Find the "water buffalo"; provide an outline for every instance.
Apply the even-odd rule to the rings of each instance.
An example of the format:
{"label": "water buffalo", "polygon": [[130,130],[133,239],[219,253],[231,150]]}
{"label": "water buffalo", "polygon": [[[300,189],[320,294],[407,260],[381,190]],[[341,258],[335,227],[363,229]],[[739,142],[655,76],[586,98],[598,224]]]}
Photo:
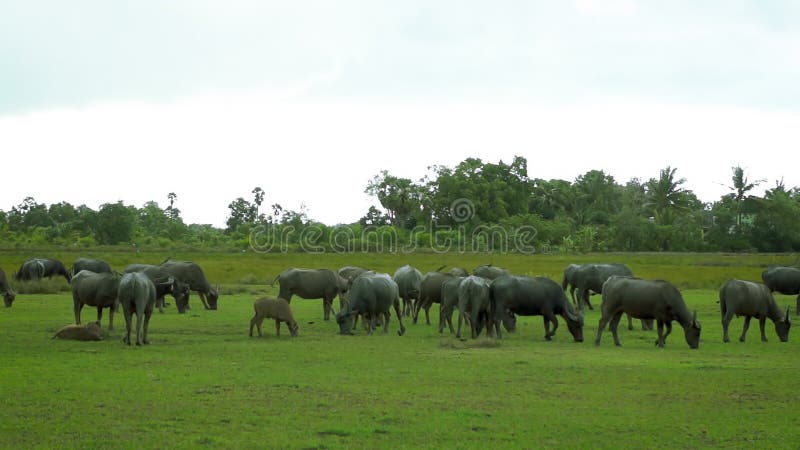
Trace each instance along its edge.
{"label": "water buffalo", "polygon": [[348,281],[329,269],[305,269],[291,268],[284,271],[275,278],[272,283],[279,282],[279,297],[289,302],[294,294],[304,299],[323,299],[324,320],[329,320],[331,311],[333,307],[332,302],[335,297],[348,291]]}
{"label": "water buffalo", "polygon": [[449,273],[437,272],[429,272],[424,275],[420,285],[420,290],[419,299],[414,306],[413,315],[413,323],[417,323],[420,310],[424,308],[426,317],[426,323],[430,326],[429,311],[433,303],[441,303],[442,285],[445,281],[454,277]]}
{"label": "water buffalo", "polygon": [[372,333],[381,316],[384,321],[384,332],[388,331],[390,316],[389,310],[393,306],[400,325],[398,335],[402,336],[405,330],[400,309],[399,290],[397,285],[388,274],[363,274],[355,279],[347,295],[348,297],[343,309],[336,315],[336,321],[340,328],[340,334],[352,334],[355,316],[361,313],[368,324],[368,334]]}
{"label": "water buffalo", "polygon": [[456,333],[456,337],[461,339],[461,329],[462,323],[469,311],[469,323],[471,331],[471,338],[475,339],[479,336],[482,323],[487,326],[487,335],[489,335],[491,327],[490,322],[490,314],[491,310],[490,299],[490,289],[488,281],[483,277],[473,275],[465,278],[459,283],[458,292],[458,307],[459,311],[458,328]]}
{"label": "water buffalo", "polygon": [[102,273],[98,274],[93,272],[84,270],[76,274],[72,277],[71,284],[73,299],[75,319],[75,323],[79,325],[82,324],[80,318],[82,309],[84,305],[93,306],[97,307],[97,323],[100,324],[103,308],[109,308],[109,331],[113,330],[113,316],[117,306],[117,298],[120,278],[117,274]]}
{"label": "water buffalo", "polygon": [[[566,289],[566,284],[572,283],[571,294],[576,288],[578,291],[578,296],[576,306],[580,309],[585,305],[592,309],[593,308],[590,302],[590,295],[593,292],[601,295],[604,282],[612,275],[625,276],[633,277],[633,273],[626,265],[617,263],[606,264],[602,264],[588,263],[590,264],[576,265],[572,264],[565,269],[564,278],[562,282],[562,289]],[[643,330],[653,330],[653,324],[652,320],[642,320],[641,325]],[[627,314],[628,330],[634,330],[631,316]],[[571,279],[571,281],[568,280],[568,272]],[[573,296],[573,303],[577,300]]]}
{"label": "water buffalo", "polygon": [[280,337],[280,326],[281,322],[286,322],[292,337],[296,337],[299,329],[298,325],[294,318],[290,307],[287,301],[281,298],[269,298],[265,297],[256,300],[254,303],[254,316],[250,322],[249,336],[253,337],[253,328],[257,327],[259,337],[262,337],[262,323],[265,318],[271,318],[275,320],[276,331],[276,335]]}
{"label": "water buffalo", "polygon": [[562,285],[562,290],[566,291],[569,287],[570,291],[570,297],[573,303],[577,305],[575,295],[575,291],[577,287],[575,280],[575,273],[580,266],[581,265],[575,264],[569,264],[565,269],[563,274]]}
{"label": "water buffalo", "polygon": [[26,261],[21,265],[19,270],[14,274],[13,279],[20,281],[37,280],[43,278],[50,278],[58,275],[63,276],[69,283],[71,280],[71,275],[61,261],[55,259],[43,258],[35,258]]}
{"label": "water buffalo", "polygon": [[120,280],[118,286],[118,292],[117,296],[119,303],[122,308],[126,323],[126,333],[123,340],[127,345],[131,345],[130,339],[132,320],[132,315],[135,313],[137,317],[136,322],[136,345],[149,344],[148,335],[148,329],[149,323],[154,307],[156,299],[156,288],[150,278],[143,273],[139,272],[125,273]]}
{"label": "water buffalo", "polygon": [[[516,326],[515,315],[531,316],[536,315],[543,316],[546,340],[552,340],[558,327],[557,315],[561,315],[565,321],[571,334],[576,342],[582,342],[584,320],[582,315],[574,309],[560,285],[547,277],[507,276],[496,278],[491,284],[491,298],[494,303],[494,325],[498,338],[501,338],[500,322],[502,321],[505,327],[509,332],[513,332]],[[551,332],[549,324],[554,325]]]}
{"label": "water buffalo", "polygon": [[338,275],[350,283],[357,277],[363,273],[371,271],[368,269],[356,266],[344,266],[337,271]]}
{"label": "water buffalo", "polygon": [[422,280],[422,275],[420,271],[409,265],[404,265],[396,270],[393,279],[398,284],[400,298],[403,300],[403,314],[409,316],[414,306],[415,301],[419,301],[420,287]]}
{"label": "water buffalo", "polygon": [[719,295],[723,329],[723,342],[729,342],[728,326],[734,316],[745,316],[743,330],[739,340],[744,342],[751,318],[755,316],[759,321],[762,342],[766,342],[765,327],[765,322],[767,318],[773,321],[777,333],[781,342],[788,342],[788,336],[791,325],[788,306],[785,314],[776,303],[769,288],[763,284],[734,279],[727,282],[721,287]]}
{"label": "water buffalo", "polygon": [[188,301],[190,293],[189,285],[172,276],[167,269],[161,266],[144,264],[131,264],[125,268],[125,273],[141,272],[145,274],[154,284],[156,288],[156,306],[162,314],[166,305],[164,298],[167,294],[172,295],[175,300],[178,312],[184,314],[188,308]]}
{"label": "water buffalo", "polygon": [[488,265],[483,265],[476,267],[473,271],[473,275],[478,276],[484,278],[488,280],[493,280],[501,276],[506,275],[511,275],[510,271],[490,264]]}
{"label": "water buffalo", "polygon": [[[701,329],[700,323],[696,320],[696,310],[693,315],[686,306],[681,294],[676,287],[667,281],[659,280],[646,280],[630,277],[612,276],[607,280],[602,289],[601,318],[599,322],[595,344],[599,346],[603,329],[610,321],[610,326],[614,339],[615,345],[620,346],[617,330],[618,324],[622,314],[627,313],[636,318],[656,320],[658,332],[657,346],[664,347],[666,338],[671,332],[673,319],[683,327],[686,341],[690,348],[694,349],[698,348]],[[666,335],[662,332],[666,325]]]}
{"label": "water buffalo", "polygon": [[439,333],[443,332],[445,325],[448,325],[450,330],[451,334],[456,333],[452,324],[452,315],[454,310],[458,305],[459,296],[458,295],[458,289],[461,282],[466,276],[454,276],[444,281],[441,288],[441,294],[439,320]]}
{"label": "water buffalo", "polygon": [[97,273],[112,273],[112,269],[108,263],[104,261],[96,259],[82,258],[78,258],[73,264],[72,270],[72,274],[76,274],[82,270],[88,270]]}
{"label": "water buffalo", "polygon": [[453,267],[447,272],[450,274],[456,277],[465,277],[469,276],[469,274],[466,269],[458,267]]}
{"label": "water buffalo", "polygon": [[[190,290],[197,292],[206,310],[217,310],[219,294],[218,288],[213,288],[207,280],[201,267],[195,263],[187,261],[174,261],[168,260],[159,265],[163,268],[172,276],[178,280],[189,285]],[[188,309],[188,296],[186,306]]]}
{"label": "water buffalo", "polygon": [[0,269],[0,292],[2,292],[5,307],[11,307],[14,300],[15,300],[16,294],[12,287],[10,285],[4,270]]}
{"label": "water buffalo", "polygon": [[762,279],[765,285],[773,292],[778,292],[785,295],[798,295],[796,302],[796,314],[800,316],[800,269],[789,267],[783,267],[780,266],[768,268],[762,272]]}

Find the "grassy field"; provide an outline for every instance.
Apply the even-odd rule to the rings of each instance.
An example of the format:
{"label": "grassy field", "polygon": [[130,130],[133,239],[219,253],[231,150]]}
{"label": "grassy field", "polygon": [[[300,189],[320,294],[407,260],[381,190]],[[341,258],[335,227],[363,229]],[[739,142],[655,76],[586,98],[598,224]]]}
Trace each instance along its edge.
{"label": "grassy field", "polygon": [[[223,285],[219,311],[203,311],[195,295],[190,313],[181,316],[171,307],[151,320],[151,346],[126,348],[121,342],[124,319],[115,316],[116,329],[102,342],[81,343],[49,340],[58,328],[73,321],[69,294],[20,294],[11,309],[0,309],[0,399],[0,447],[5,448],[331,448],[348,447],[471,448],[492,445],[504,448],[568,447],[601,448],[796,448],[800,442],[797,420],[798,341],[794,331],[788,343],[780,343],[768,322],[769,343],[760,343],[757,323],[752,326],[746,343],[723,344],[716,289],[728,277],[756,279],[765,265],[793,263],[791,256],[761,255],[533,255],[317,255],[199,254],[171,255],[200,262],[212,282]],[[387,335],[338,336],[335,322],[323,322],[321,300],[296,300],[291,303],[300,327],[300,337],[291,339],[285,325],[276,339],[272,322],[264,321],[264,338],[247,337],[254,298],[277,292],[267,284],[285,266],[332,267],[355,264],[389,272],[408,262],[426,272],[445,264],[468,267],[489,261],[522,274],[547,275],[557,279],[567,262],[624,261],[640,276],[667,278],[683,288],[686,303],[698,312],[703,328],[699,350],[689,350],[678,326],[664,349],[654,348],[655,332],[620,330],[623,347],[615,348],[608,330],[599,348],[592,344],[600,314],[588,311],[584,343],[574,343],[562,321],[554,342],[544,342],[541,318],[521,318],[517,333],[503,339],[462,342],[436,332],[435,326],[407,324],[407,335],[398,338],[395,317]],[[132,262],[158,262],[168,255],[119,252],[30,254],[3,251],[0,264],[10,274],[26,256],[56,256],[69,265],[78,256],[102,257],[119,269]],[[793,297],[777,296],[781,306],[795,305]],[[739,335],[742,319],[732,322],[732,338]],[[84,321],[94,320],[96,311],[84,309]]]}

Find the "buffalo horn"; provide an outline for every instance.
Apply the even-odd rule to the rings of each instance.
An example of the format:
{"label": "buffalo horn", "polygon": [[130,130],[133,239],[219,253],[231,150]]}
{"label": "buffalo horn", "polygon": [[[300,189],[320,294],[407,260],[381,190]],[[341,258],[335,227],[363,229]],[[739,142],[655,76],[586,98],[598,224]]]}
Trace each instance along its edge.
{"label": "buffalo horn", "polygon": [[697,323],[697,312],[695,309],[693,313],[692,323],[696,325]]}

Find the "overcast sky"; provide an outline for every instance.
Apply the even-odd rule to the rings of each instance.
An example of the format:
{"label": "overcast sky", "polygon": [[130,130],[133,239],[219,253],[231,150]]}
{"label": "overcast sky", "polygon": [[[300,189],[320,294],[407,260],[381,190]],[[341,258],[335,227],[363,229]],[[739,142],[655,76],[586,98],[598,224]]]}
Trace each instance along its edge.
{"label": "overcast sky", "polygon": [[766,179],[765,189],[782,177],[789,188],[800,184],[800,1],[677,1],[597,0],[554,1],[200,1],[1,1],[0,6],[0,209],[7,210],[27,196],[49,204],[62,201],[94,207],[119,200],[138,206],[152,199],[166,207],[168,192],[176,192],[185,222],[224,225],[228,203],[240,195],[251,201],[255,185],[266,191],[265,203],[297,209],[304,201],[311,217],[329,224],[356,222],[374,202],[363,192],[368,180],[384,168],[397,175],[419,180],[433,164],[453,166],[468,156],[509,162],[515,154],[528,158],[529,177],[572,179],[592,169],[604,170],[622,184],[632,177],[648,179],[670,164],[703,201],[714,201],[728,191],[732,166],[741,165],[752,179]]}

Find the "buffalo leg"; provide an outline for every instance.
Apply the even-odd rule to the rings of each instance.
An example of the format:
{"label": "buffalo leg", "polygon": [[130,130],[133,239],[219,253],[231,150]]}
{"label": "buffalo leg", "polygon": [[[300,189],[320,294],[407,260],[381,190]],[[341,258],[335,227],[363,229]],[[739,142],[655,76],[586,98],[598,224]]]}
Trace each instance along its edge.
{"label": "buffalo leg", "polygon": [[131,345],[130,337],[131,333],[132,317],[132,313],[129,308],[125,307],[123,313],[126,325],[126,331],[122,341],[129,346]]}
{"label": "buffalo leg", "polygon": [[666,331],[662,338],[662,347],[665,346],[665,342],[667,337],[671,334],[672,330],[672,323],[672,321],[665,322],[665,327]]}
{"label": "buffalo leg", "polygon": [[136,345],[141,346],[143,342],[143,337],[142,333],[143,329],[144,313],[144,304],[136,304]]}
{"label": "buffalo leg", "polygon": [[164,306],[165,304],[164,297],[162,296],[156,299],[156,305],[158,308],[160,313],[164,314]]}
{"label": "buffalo leg", "polygon": [[615,346],[621,346],[618,335],[618,326],[622,316],[622,311],[613,316],[610,322],[609,326],[612,333],[613,339],[614,337]]}
{"label": "buffalo leg", "polygon": [[722,317],[723,338],[723,342],[728,344],[729,340],[729,326],[732,319],[733,315],[732,311],[727,311]]}
{"label": "buffalo leg", "polygon": [[464,320],[464,316],[465,312],[463,308],[459,308],[459,313],[457,329],[456,336],[459,339],[461,339],[461,330],[462,324]]}
{"label": "buffalo leg", "polygon": [[[400,336],[404,335],[405,331],[405,328],[402,321],[402,317],[400,313],[399,306],[399,302],[395,301],[393,306],[394,306],[395,313],[396,311],[398,321],[400,326],[400,330],[398,331],[398,335]],[[388,318],[387,321],[388,323]]]}
{"label": "buffalo leg", "polygon": [[800,296],[799,294],[796,300],[796,315],[800,315]]}
{"label": "buffalo leg", "polygon": [[280,337],[280,321],[279,319],[275,319],[276,332],[276,336],[279,337]]}
{"label": "buffalo leg", "polygon": [[655,345],[659,347],[664,347],[663,340],[664,322],[660,321],[657,321],[657,332],[658,334],[657,339]]}
{"label": "buffalo leg", "polygon": [[759,316],[759,323],[761,336],[761,340],[762,342],[766,342],[768,341],[765,333],[765,324],[766,318],[765,316],[761,316],[760,318]]}
{"label": "buffalo leg", "polygon": [[[598,326],[597,334],[595,342],[595,346],[599,346],[601,341],[601,337],[604,330],[609,321],[607,316],[603,313],[599,321]],[[499,332],[499,328],[498,326],[498,330]]]}
{"label": "buffalo leg", "polygon": [[741,334],[740,338],[740,342],[745,342],[746,334],[750,324],[751,316],[745,316],[742,334]]}
{"label": "buffalo leg", "polygon": [[[558,322],[556,316],[553,314],[546,314],[544,317],[546,334],[545,337],[546,340],[550,341],[555,334],[558,327]],[[552,323],[552,330],[549,330],[548,322]]]}
{"label": "buffalo leg", "polygon": [[324,298],[323,299],[324,320],[326,321],[330,320],[330,312],[332,304],[332,299]]}
{"label": "buffalo leg", "polygon": [[628,325],[628,330],[630,331],[634,330],[632,319],[632,317],[628,314],[626,313]]}
{"label": "buffalo leg", "polygon": [[149,337],[148,339],[149,322],[153,312],[153,305],[148,305],[145,309],[144,314],[145,314],[143,334],[143,344],[150,344]]}
{"label": "buffalo leg", "polygon": [[653,319],[641,319],[641,322],[642,330],[648,331],[653,330]]}
{"label": "buffalo leg", "polygon": [[471,333],[471,339],[475,339],[478,337],[481,325],[480,316],[481,312],[477,308],[473,308],[473,311],[471,311],[471,321],[470,325]]}
{"label": "buffalo leg", "polygon": [[384,322],[384,334],[388,333],[388,329],[391,315],[389,311],[385,311],[381,316]]}
{"label": "buffalo leg", "polygon": [[75,324],[80,325],[81,323],[81,311],[83,306],[83,302],[76,301],[74,305]]}

